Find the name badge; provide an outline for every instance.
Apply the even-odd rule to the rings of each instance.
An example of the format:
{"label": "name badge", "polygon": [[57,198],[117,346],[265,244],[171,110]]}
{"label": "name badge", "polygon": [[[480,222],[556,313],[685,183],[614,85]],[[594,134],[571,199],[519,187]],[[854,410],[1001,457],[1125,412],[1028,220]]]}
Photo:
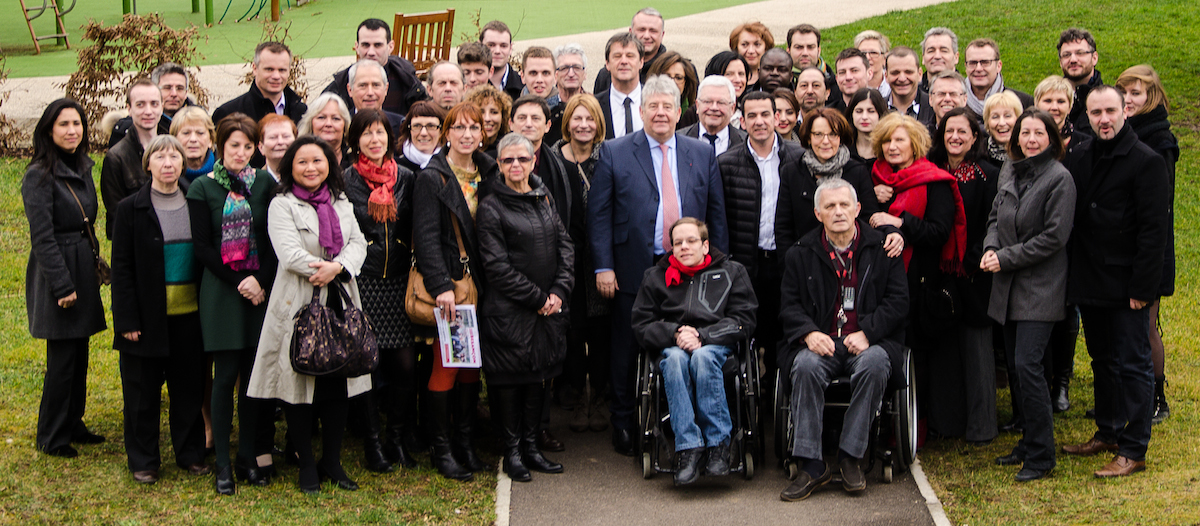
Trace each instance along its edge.
{"label": "name badge", "polygon": [[846,311],[853,311],[855,303],[855,290],[851,287],[842,287],[842,309]]}

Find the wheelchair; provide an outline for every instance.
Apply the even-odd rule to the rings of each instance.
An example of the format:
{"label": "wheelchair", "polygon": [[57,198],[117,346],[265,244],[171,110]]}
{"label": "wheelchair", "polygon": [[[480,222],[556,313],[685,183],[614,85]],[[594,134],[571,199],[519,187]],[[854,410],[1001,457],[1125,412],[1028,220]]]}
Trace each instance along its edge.
{"label": "wheelchair", "polygon": [[[765,449],[759,410],[759,364],[754,349],[753,339],[739,343],[723,365],[725,391],[732,423],[730,443],[730,473],[741,473],[747,481],[755,475],[756,465],[761,465]],[[636,443],[641,457],[643,477],[648,479],[659,473],[674,473],[674,434],[660,364],[660,351],[642,351],[637,357],[637,409],[640,436]]]}
{"label": "wheelchair", "polygon": [[[868,464],[863,473],[871,473],[877,460],[881,461],[883,482],[891,483],[895,475],[904,473],[915,462],[917,447],[917,418],[914,361],[911,350],[904,346],[901,373],[906,379],[906,387],[898,390],[890,386],[885,390],[882,401],[872,420],[867,451]],[[775,452],[789,480],[795,480],[801,469],[790,456],[794,437],[794,425],[790,408],[791,389],[790,382],[785,376],[790,371],[780,368],[775,377],[774,395],[775,405]],[[826,398],[824,409],[825,417],[823,442],[828,443],[831,436],[835,439],[841,431],[840,418],[848,407],[852,393],[850,378],[847,374],[833,379],[825,392]],[[891,427],[885,433],[884,422]]]}

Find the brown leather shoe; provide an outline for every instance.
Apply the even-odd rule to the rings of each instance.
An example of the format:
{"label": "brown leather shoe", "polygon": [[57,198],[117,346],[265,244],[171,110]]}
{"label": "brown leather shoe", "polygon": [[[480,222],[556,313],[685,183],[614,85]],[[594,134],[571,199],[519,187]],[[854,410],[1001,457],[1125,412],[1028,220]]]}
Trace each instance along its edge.
{"label": "brown leather shoe", "polygon": [[1119,447],[1115,444],[1103,442],[1094,437],[1081,444],[1063,446],[1062,451],[1067,454],[1082,456],[1091,456],[1104,451],[1116,451]]}
{"label": "brown leather shoe", "polygon": [[143,471],[136,471],[132,473],[132,475],[135,481],[142,484],[155,484],[159,479],[158,471],[153,470],[147,470]]}
{"label": "brown leather shoe", "polygon": [[1145,470],[1145,461],[1134,461],[1121,455],[1116,455],[1114,459],[1100,470],[1094,473],[1095,477],[1104,478],[1126,476]]}

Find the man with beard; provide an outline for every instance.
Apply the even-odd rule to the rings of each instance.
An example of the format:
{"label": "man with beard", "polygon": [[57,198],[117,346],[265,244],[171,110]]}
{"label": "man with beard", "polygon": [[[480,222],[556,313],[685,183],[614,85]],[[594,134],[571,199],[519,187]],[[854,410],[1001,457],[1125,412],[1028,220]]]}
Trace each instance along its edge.
{"label": "man with beard", "polygon": [[771,48],[765,52],[761,59],[759,69],[761,90],[770,93],[780,87],[791,87],[793,83],[793,64],[790,55],[785,51],[779,48]]}
{"label": "man with beard", "polygon": [[931,83],[934,76],[944,71],[956,71],[960,55],[957,35],[949,29],[944,27],[935,27],[927,30],[921,43],[922,55],[922,62],[925,70],[919,87],[921,91],[928,93],[931,88]]}
{"label": "man with beard", "polygon": [[868,88],[872,73],[867,55],[857,48],[846,48],[840,52],[835,60],[837,87],[841,96],[834,96],[833,90],[830,90],[830,95],[826,103],[826,107],[831,107],[844,112],[850,100],[859,89]]}
{"label": "man with beard", "polygon": [[581,45],[576,43],[569,43],[557,47],[554,51],[554,59],[556,66],[556,72],[558,95],[559,101],[565,104],[576,94],[586,93],[582,86],[587,70],[587,57]]}
{"label": "man with beard", "polygon": [[984,115],[983,107],[987,98],[994,94],[1004,91],[1009,91],[1015,94],[1021,102],[1023,108],[1028,108],[1034,104],[1033,98],[1028,94],[1006,87],[1001,73],[1002,65],[998,45],[993,39],[981,38],[970,41],[965,52],[965,60],[967,75],[970,86],[967,102],[968,106],[979,115]]}
{"label": "man with beard", "polygon": [[1088,94],[1093,87],[1103,84],[1100,71],[1095,67],[1098,61],[1098,54],[1095,41],[1091,33],[1085,29],[1069,28],[1061,33],[1057,47],[1060,64],[1064,77],[1076,88],[1074,102],[1068,119],[1075,124],[1075,129],[1091,133],[1088,117],[1086,113],[1086,102]]}
{"label": "man with beard", "polygon": [[[661,13],[654,8],[648,7],[638,11],[632,18],[629,31],[642,45],[642,64],[639,71],[639,82],[644,82],[650,63],[668,49],[662,44],[665,33],[665,22]],[[600,93],[610,89],[612,82],[612,76],[610,71],[602,68],[598,73],[593,88],[593,93]]]}
{"label": "man with beard", "polygon": [[700,121],[680,131],[683,135],[705,141],[711,146],[715,155],[720,155],[736,144],[745,142],[746,138],[745,132],[731,125],[731,121],[736,103],[735,89],[727,78],[717,75],[712,75],[702,80],[698,88],[697,107]]}
{"label": "man with beard", "polygon": [[801,71],[797,77],[795,93],[800,105],[800,114],[797,118],[797,125],[803,122],[803,116],[809,112],[825,106],[830,93],[825,82],[824,74],[815,67],[809,67]]}
{"label": "man with beard", "polygon": [[891,88],[891,95],[888,99],[889,108],[902,112],[915,118],[928,127],[937,125],[927,94],[918,89],[920,71],[917,61],[916,53],[910,48],[903,46],[899,46],[892,49],[885,59],[885,68],[888,84]]}

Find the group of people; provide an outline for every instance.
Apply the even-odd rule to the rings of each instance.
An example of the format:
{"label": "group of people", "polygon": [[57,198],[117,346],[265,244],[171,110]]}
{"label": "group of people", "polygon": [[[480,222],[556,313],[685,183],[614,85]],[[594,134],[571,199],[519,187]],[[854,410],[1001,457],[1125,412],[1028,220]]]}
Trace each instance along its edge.
{"label": "group of people", "polygon": [[[700,74],[689,58],[664,46],[665,23],[659,11],[646,7],[609,40],[591,94],[584,86],[589,60],[580,46],[528,47],[516,61],[509,26],[496,20],[420,79],[412,64],[395,55],[389,26],[368,18],[356,28],[356,61],[307,105],[289,86],[292,52],[280,42],[256,47],[249,90],[209,113],[187,98],[188,70],[167,62],[127,88],[127,118],[115,122],[100,176],[100,201],[92,181],[86,114],[65,98],[48,106],[34,132],[34,155],[21,186],[33,244],[26,279],[30,333],[47,341],[47,368],[37,432],[38,449],[63,458],[79,454],[71,444],[102,442],[83,424],[89,337],[105,329],[95,223],[103,201],[111,254],[113,347],[119,350],[129,471],[139,483],[159,480],[159,391],[167,383],[176,463],[196,476],[213,472],[216,492],[233,495],[237,481],[264,486],[278,475],[273,460],[276,408],[287,414],[285,460],[299,466],[299,489],[315,493],[326,478],[345,490],[357,489],[340,462],[346,427],[362,438],[364,467],[377,473],[413,467],[421,449],[444,477],[466,481],[484,469],[474,442],[483,375],[506,474],[519,481],[565,469],[542,453],[565,448],[546,426],[552,398],[571,410],[572,431],[611,431],[616,453],[635,454],[635,358],[644,351],[661,363],[675,440],[675,483],[729,472],[731,423],[721,376],[723,363],[740,341],[756,340],[766,365],[789,385],[795,439],[783,448],[802,469],[780,498],[802,500],[833,477],[822,439],[823,390],[843,373],[855,386],[835,456],[846,491],[862,491],[868,428],[885,390],[904,382],[895,374],[906,346],[914,355],[920,419],[928,433],[986,445],[1004,429],[1024,432],[1016,448],[996,463],[1021,466],[1020,482],[1044,477],[1054,468],[1053,412],[1065,411],[1081,318],[1095,375],[1097,433],[1085,443],[1061,448],[1068,454],[1116,453],[1096,476],[1124,476],[1143,469],[1152,420],[1167,417],[1162,343],[1156,323],[1159,300],[1173,293],[1172,205],[1177,144],[1170,132],[1164,85],[1150,66],[1133,66],[1109,86],[1101,82],[1095,39],[1085,29],[1067,29],[1057,43],[1062,74],[1046,77],[1029,96],[1004,84],[998,43],[981,37],[961,48],[953,30],[933,27],[915,51],[865,30],[829,64],[821,56],[821,33],[808,23],[792,27],[782,50],[762,23],[740,24]],[[349,379],[297,374],[289,361],[294,315],[315,297],[336,310],[352,305],[365,311],[379,340],[380,366],[373,374]],[[409,287],[426,291],[449,320],[471,281],[478,294],[483,369],[445,366],[435,328],[412,323],[403,307]],[[997,423],[995,349],[1002,349],[1013,400],[1013,422]],[[236,388],[238,421],[236,460],[230,442]],[[322,459],[313,453],[314,422],[320,421]]]}

